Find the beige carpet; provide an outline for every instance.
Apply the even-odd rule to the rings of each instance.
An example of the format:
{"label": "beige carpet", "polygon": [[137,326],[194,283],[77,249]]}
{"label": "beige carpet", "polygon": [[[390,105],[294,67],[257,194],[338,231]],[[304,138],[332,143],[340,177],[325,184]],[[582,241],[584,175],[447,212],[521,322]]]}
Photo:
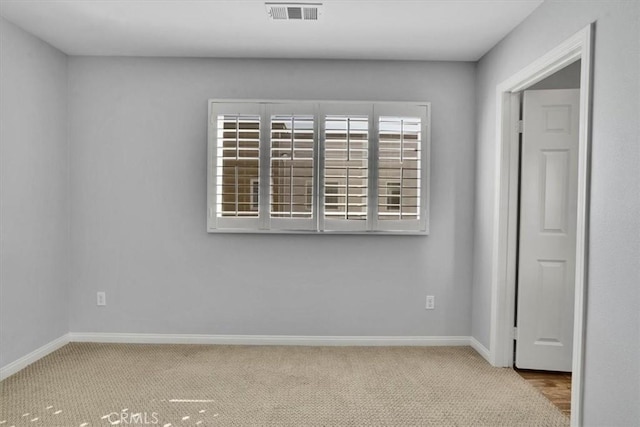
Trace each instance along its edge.
{"label": "beige carpet", "polygon": [[0,383],[0,427],[21,426],[81,426],[123,425],[202,426],[559,426],[568,426],[568,419],[523,379],[510,369],[493,368],[469,347],[327,347],[81,344],[70,344]]}

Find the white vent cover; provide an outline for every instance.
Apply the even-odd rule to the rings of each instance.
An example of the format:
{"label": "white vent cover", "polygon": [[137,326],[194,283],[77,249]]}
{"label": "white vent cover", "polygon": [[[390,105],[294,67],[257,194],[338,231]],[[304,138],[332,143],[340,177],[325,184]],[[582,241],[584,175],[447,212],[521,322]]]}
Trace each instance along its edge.
{"label": "white vent cover", "polygon": [[273,20],[312,21],[318,20],[322,3],[277,3],[271,2],[269,3],[265,3],[266,8],[269,15]]}

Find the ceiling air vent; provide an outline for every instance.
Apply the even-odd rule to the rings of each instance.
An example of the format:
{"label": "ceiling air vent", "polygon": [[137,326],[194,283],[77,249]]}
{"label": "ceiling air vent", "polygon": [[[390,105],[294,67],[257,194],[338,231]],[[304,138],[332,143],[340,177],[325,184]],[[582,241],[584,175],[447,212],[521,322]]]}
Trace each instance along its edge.
{"label": "ceiling air vent", "polygon": [[314,21],[318,20],[319,14],[319,10],[323,4],[319,3],[265,3],[266,8],[269,15],[273,20]]}

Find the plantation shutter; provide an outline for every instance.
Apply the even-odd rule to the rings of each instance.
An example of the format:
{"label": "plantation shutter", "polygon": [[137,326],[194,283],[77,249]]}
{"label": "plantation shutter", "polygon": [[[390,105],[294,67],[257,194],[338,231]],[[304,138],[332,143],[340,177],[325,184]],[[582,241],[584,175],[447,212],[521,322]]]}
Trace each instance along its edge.
{"label": "plantation shutter", "polygon": [[428,233],[429,194],[429,129],[430,112],[428,103],[369,103],[353,102],[319,103],[299,101],[230,102],[211,100],[209,106],[208,217],[208,231],[298,231],[355,233],[368,232],[384,232],[418,234]]}
{"label": "plantation shutter", "polygon": [[321,197],[323,209],[323,229],[339,231],[363,231],[368,229],[369,209],[369,156],[371,132],[371,106],[353,104],[327,105],[321,114],[323,139],[323,177],[320,188],[325,192]]}
{"label": "plantation shutter", "polygon": [[305,104],[268,104],[267,109],[270,132],[270,185],[270,228],[275,229],[302,230],[316,230],[316,214],[317,208],[315,204],[317,136],[317,128],[313,105]]}
{"label": "plantation shutter", "polygon": [[210,117],[215,139],[215,149],[212,154],[209,170],[214,185],[209,194],[215,201],[209,204],[210,210],[209,215],[213,217],[217,228],[258,228],[260,218],[263,214],[259,202],[262,195],[259,190],[261,179],[260,175],[261,123],[261,108],[258,104],[244,103],[212,103]]}
{"label": "plantation shutter", "polygon": [[428,142],[425,138],[427,134],[427,106],[405,106],[378,104],[374,107],[375,111],[374,119],[377,124],[377,181],[376,186],[378,194],[377,201],[377,229],[390,231],[397,230],[407,230],[426,231],[427,199],[425,192],[427,188],[427,164]]}

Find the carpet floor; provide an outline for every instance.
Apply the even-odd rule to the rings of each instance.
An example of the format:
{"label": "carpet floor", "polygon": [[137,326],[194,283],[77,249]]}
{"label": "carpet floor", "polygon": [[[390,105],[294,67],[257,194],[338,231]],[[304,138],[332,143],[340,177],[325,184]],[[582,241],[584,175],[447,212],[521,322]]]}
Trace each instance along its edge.
{"label": "carpet floor", "polygon": [[568,426],[570,420],[512,369],[493,368],[470,347],[329,347],[105,344],[71,343],[0,383],[0,427],[21,426],[62,426],[157,425],[169,427],[184,426],[540,426]]}

